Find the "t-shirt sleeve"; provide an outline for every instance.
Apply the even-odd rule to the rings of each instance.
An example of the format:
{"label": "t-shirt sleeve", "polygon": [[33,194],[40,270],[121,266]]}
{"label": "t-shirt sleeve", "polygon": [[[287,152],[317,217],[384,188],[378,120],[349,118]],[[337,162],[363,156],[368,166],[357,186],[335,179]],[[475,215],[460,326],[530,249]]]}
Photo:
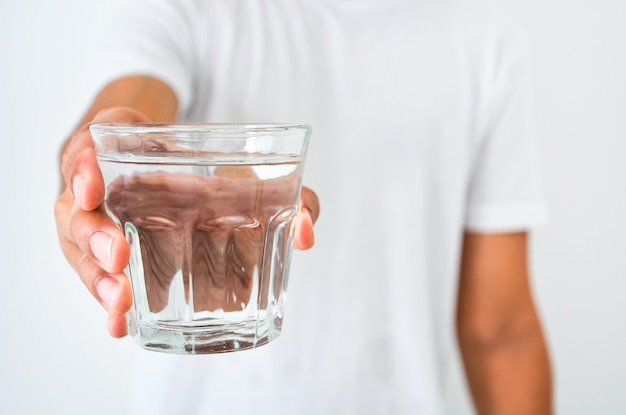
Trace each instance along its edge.
{"label": "t-shirt sleeve", "polygon": [[96,82],[102,86],[122,77],[142,75],[157,78],[172,88],[178,99],[179,107],[179,115],[187,112],[192,99],[193,85],[193,42],[191,38],[189,23],[184,6],[177,1],[129,0],[117,11],[105,27],[99,40],[96,61]]}
{"label": "t-shirt sleeve", "polygon": [[531,75],[528,46],[524,34],[516,32],[500,40],[494,50],[491,67],[487,81],[489,92],[484,121],[481,130],[481,143],[475,156],[473,171],[469,188],[465,224],[468,230],[480,232],[505,232],[526,230],[544,223],[547,217],[540,184],[538,157],[536,147],[531,92]]}

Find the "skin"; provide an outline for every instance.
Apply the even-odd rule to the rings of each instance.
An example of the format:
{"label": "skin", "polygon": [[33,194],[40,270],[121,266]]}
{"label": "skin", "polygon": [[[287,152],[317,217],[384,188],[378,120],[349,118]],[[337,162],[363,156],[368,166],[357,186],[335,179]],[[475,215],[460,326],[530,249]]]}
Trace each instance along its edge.
{"label": "skin", "polygon": [[469,388],[479,414],[497,414],[501,415],[528,414],[552,414],[552,378],[547,348],[537,311],[533,301],[528,275],[526,233],[482,234],[467,232],[464,238],[457,311],[457,333]]}
{"label": "skin", "polygon": [[[469,387],[477,409],[482,414],[550,414],[552,410],[552,382],[547,348],[529,285],[527,261],[527,236],[523,233],[497,234],[481,234],[467,232],[464,239],[458,296],[457,333]],[[81,125],[63,147],[61,162],[63,188],[54,208],[60,244],[68,261],[79,275],[86,287],[108,312],[107,328],[113,337],[122,337],[127,334],[125,314],[131,306],[131,292],[129,283],[123,272],[129,258],[129,248],[123,235],[103,211],[104,184],[98,168],[88,126],[88,122],[116,122],[175,121],[178,107],[175,95],[167,85],[150,77],[129,77],[114,82],[103,89],[85,115]],[[302,192],[302,207],[296,218],[295,249],[308,249],[314,245],[313,225],[319,214],[319,202],[312,189],[304,188]]]}

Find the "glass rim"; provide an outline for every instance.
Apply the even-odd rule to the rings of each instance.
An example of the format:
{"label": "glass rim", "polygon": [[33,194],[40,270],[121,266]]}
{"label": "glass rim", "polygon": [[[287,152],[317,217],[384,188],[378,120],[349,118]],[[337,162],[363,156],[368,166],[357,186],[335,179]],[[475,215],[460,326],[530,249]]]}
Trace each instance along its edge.
{"label": "glass rim", "polygon": [[250,133],[273,133],[284,131],[304,130],[309,132],[313,129],[310,125],[302,123],[204,123],[200,122],[196,123],[156,122],[123,123],[109,122],[96,122],[89,124],[90,131],[95,131],[99,133],[131,134],[170,133],[192,133],[196,134],[209,133],[229,133],[233,134]]}

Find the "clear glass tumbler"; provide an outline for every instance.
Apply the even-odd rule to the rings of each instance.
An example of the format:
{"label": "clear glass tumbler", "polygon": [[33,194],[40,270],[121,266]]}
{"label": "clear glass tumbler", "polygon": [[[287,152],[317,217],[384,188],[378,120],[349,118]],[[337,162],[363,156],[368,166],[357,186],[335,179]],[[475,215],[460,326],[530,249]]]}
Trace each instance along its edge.
{"label": "clear glass tumbler", "polygon": [[132,252],[127,270],[133,293],[133,305],[128,315],[129,333],[143,348],[171,353],[192,354],[227,352],[252,348],[269,342],[280,334],[283,318],[294,229],[293,220],[298,210],[304,162],[312,128],[304,125],[124,124],[95,124],[90,127],[106,188],[106,211],[125,234]]}

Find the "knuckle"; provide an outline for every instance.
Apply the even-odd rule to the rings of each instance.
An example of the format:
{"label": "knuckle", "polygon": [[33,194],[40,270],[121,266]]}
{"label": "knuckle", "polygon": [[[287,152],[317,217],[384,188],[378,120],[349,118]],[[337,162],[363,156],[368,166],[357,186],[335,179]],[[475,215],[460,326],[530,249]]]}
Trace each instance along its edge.
{"label": "knuckle", "polygon": [[64,190],[63,194],[58,197],[54,205],[54,214],[58,232],[60,236],[68,237],[69,232],[69,226],[71,213],[71,209],[72,203],[71,196],[68,196],[68,192]]}
{"label": "knuckle", "polygon": [[67,211],[67,204],[66,199],[68,198],[63,195],[62,195],[57,198],[57,199],[54,204],[54,214],[57,221],[58,223],[62,218],[62,217],[66,215]]}
{"label": "knuckle", "polygon": [[78,262],[77,271],[81,280],[91,293],[95,295],[96,291],[96,286],[99,280],[104,277],[105,272],[97,266],[87,253],[83,253],[81,257]]}

